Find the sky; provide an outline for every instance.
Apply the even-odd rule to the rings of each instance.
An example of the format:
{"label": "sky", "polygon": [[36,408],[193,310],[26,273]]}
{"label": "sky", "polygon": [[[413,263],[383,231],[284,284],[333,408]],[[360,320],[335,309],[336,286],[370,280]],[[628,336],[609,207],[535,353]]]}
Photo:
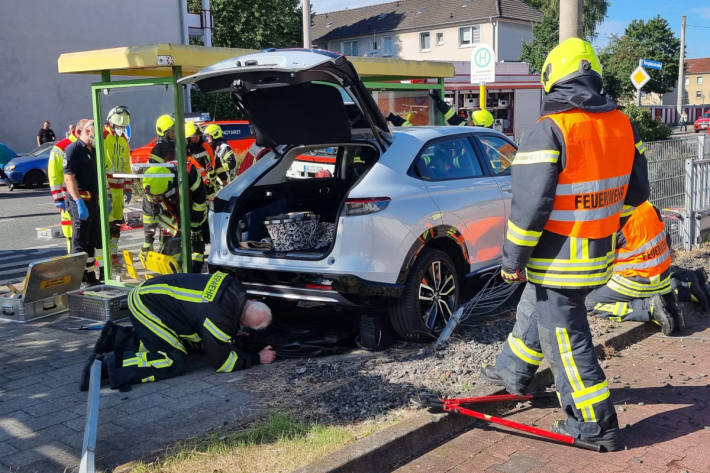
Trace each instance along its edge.
{"label": "sky", "polygon": [[[667,20],[676,36],[680,37],[681,21],[681,16],[686,15],[686,52],[688,58],[710,57],[710,42],[707,38],[710,34],[710,4],[706,7],[699,6],[702,2],[687,0],[611,0],[607,17],[598,29],[598,36],[594,43],[596,47],[605,46],[611,34],[622,34],[626,26],[634,19],[642,19],[647,20],[656,16],[660,15]],[[311,0],[312,9],[316,13],[323,13],[331,11],[383,3],[388,3],[384,0]]]}

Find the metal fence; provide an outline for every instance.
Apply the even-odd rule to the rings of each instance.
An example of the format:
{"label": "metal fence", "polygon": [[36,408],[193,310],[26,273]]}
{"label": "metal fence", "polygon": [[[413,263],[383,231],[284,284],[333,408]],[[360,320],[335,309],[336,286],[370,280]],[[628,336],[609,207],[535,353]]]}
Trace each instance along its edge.
{"label": "metal fence", "polygon": [[646,155],[648,162],[649,179],[651,188],[650,201],[662,211],[667,230],[671,237],[673,247],[689,249],[700,241],[700,236],[704,228],[704,223],[699,220],[708,213],[708,223],[710,223],[710,159],[704,159],[710,157],[710,142],[704,134],[661,141],[646,143]]}

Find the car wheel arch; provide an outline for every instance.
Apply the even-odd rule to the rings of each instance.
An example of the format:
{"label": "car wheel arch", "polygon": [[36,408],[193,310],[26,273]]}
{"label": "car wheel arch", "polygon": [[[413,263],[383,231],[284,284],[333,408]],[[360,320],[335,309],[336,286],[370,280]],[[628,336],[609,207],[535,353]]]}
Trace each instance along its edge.
{"label": "car wheel arch", "polygon": [[425,248],[432,248],[441,250],[448,254],[453,260],[462,275],[468,272],[466,268],[470,261],[468,252],[463,235],[454,227],[446,225],[440,225],[438,226],[429,228],[417,237],[407,253],[397,278],[397,284],[404,284],[421,251]]}

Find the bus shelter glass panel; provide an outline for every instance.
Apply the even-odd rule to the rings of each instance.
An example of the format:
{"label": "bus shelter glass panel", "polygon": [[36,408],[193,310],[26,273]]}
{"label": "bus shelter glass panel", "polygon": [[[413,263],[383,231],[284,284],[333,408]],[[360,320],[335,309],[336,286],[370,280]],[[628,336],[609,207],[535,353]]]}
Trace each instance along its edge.
{"label": "bus shelter glass panel", "polygon": [[[494,120],[493,128],[504,133],[512,134],[514,125],[513,108],[513,102],[514,92],[511,90],[495,90],[488,90],[486,94],[486,108],[492,113]],[[462,92],[459,96],[459,105],[458,109],[459,113],[465,113],[470,116],[471,112],[478,109],[480,105],[479,90],[474,90]]]}
{"label": "bus shelter glass panel", "polygon": [[108,230],[108,245],[111,262],[111,280],[129,283],[136,283],[160,273],[180,272],[182,268],[181,211],[177,160],[175,116],[173,87],[168,84],[102,88],[99,95],[100,99],[99,113],[102,119],[102,126],[97,128],[97,133],[102,129],[104,171],[106,187],[106,203],[103,224]]}
{"label": "bus shelter glass panel", "polygon": [[408,119],[414,126],[435,125],[439,124],[437,112],[427,90],[373,90],[372,95],[385,117],[387,117],[390,112],[403,118]]}

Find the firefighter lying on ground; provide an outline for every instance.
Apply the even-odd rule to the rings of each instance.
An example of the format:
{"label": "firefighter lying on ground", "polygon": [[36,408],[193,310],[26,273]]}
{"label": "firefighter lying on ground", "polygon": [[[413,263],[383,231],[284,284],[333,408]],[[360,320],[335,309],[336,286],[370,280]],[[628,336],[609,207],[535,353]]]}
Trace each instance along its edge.
{"label": "firefighter lying on ground", "polygon": [[[143,208],[143,220],[145,241],[141,250],[145,258],[148,251],[152,251],[157,231],[159,233],[160,253],[175,257],[179,260],[181,251],[179,208],[180,203],[178,186],[170,168],[160,167],[151,167],[146,170],[142,183],[144,191]],[[207,207],[204,188],[202,182],[193,166],[188,162],[187,171],[189,191],[188,195],[190,212],[189,218],[190,228],[192,269],[192,273],[200,273],[203,265],[205,245],[202,235],[202,226],[207,218]]]}
{"label": "firefighter lying on ground", "polygon": [[183,374],[186,355],[203,351],[216,372],[226,373],[260,364],[267,364],[274,361],[275,353],[269,345],[255,353],[246,352],[239,347],[239,338],[245,335],[244,329],[261,330],[271,324],[272,316],[269,307],[262,303],[247,299],[245,290],[238,280],[224,273],[217,272],[213,274],[174,274],[155,277],[132,289],[129,295],[130,318],[132,327],[124,327],[107,322],[95,346],[95,351],[85,369],[80,389],[87,390],[89,369],[96,356],[103,356],[103,374],[108,376],[110,386],[115,389],[136,383],[151,382]]}

